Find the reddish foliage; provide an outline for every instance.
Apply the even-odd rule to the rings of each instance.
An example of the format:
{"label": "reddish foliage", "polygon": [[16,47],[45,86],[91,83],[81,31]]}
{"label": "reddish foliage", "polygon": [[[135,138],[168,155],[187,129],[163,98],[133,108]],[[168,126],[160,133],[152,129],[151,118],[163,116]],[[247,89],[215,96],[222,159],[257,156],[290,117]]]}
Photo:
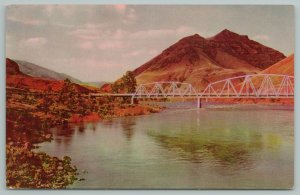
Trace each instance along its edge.
{"label": "reddish foliage", "polygon": [[78,114],[73,114],[69,120],[69,122],[73,123],[88,122],[95,122],[101,120],[100,116],[98,116],[100,115],[94,112],[93,112],[88,115],[83,116]]}
{"label": "reddish foliage", "polygon": [[7,84],[7,86],[19,88],[23,88],[32,90],[37,91],[47,91],[47,90],[56,92],[61,90],[64,82],[63,81],[59,81],[47,80],[39,78],[34,77],[30,77],[26,75],[8,75],[6,80]]}
{"label": "reddish foliage", "polygon": [[112,89],[111,84],[107,83],[105,84],[101,87],[101,91],[108,93],[112,92]]}

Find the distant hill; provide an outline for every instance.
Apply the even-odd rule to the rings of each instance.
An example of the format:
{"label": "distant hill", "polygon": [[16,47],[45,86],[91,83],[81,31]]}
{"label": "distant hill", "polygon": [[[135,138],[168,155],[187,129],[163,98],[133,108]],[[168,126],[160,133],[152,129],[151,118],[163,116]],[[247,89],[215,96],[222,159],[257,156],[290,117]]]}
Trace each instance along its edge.
{"label": "distant hill", "polygon": [[84,82],[81,84],[88,85],[94,87],[100,88],[101,87],[108,82],[100,81],[98,82]]}
{"label": "distant hill", "polygon": [[208,83],[222,79],[235,76],[258,73],[286,57],[283,54],[276,50],[265,46],[259,43],[249,39],[247,35],[240,35],[225,29],[213,37],[205,38],[197,34],[183,38],[163,51],[162,53],[150,60],[133,71],[138,84],[156,81],[178,81],[190,83],[197,87],[198,89],[202,89],[207,86]]}
{"label": "distant hill", "polygon": [[79,80],[64,73],[59,73],[54,71],[40,66],[26,61],[18,60],[14,60],[19,66],[20,71],[25,74],[28,75],[35,77],[38,77],[50,80],[63,80],[68,79],[74,83],[80,84],[81,85],[85,85],[93,87],[100,88],[103,84],[107,83],[103,81],[95,82],[83,82]]}
{"label": "distant hill", "polygon": [[[6,58],[6,86],[8,87],[12,87],[16,88],[29,90],[34,91],[42,91],[40,92],[48,91],[52,91],[56,92],[60,91],[63,87],[64,83],[64,80],[53,80],[36,76],[28,75],[20,71],[21,68],[20,68],[18,63],[13,60]],[[96,90],[76,83],[71,83],[74,87],[77,92],[84,93],[94,92]]]}
{"label": "distant hill", "polygon": [[68,75],[63,73],[59,73],[54,71],[40,66],[26,61],[18,60],[14,60],[19,66],[21,72],[23,73],[34,77],[38,77],[50,80],[63,80],[68,79],[75,83],[81,84],[82,82],[79,80]]}

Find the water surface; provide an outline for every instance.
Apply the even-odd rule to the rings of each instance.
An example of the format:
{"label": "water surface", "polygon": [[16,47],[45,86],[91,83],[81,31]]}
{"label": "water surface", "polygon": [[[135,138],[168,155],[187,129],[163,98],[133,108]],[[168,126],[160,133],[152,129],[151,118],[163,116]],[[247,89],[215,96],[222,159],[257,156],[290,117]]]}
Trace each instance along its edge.
{"label": "water surface", "polygon": [[59,157],[66,155],[70,156],[80,172],[80,177],[85,178],[85,181],[77,181],[69,188],[147,188],[152,189],[203,188],[289,188],[293,186],[293,140],[294,135],[293,124],[293,110],[282,107],[248,107],[244,108],[234,107],[223,109],[215,108],[197,109],[187,106],[181,107],[169,102],[170,108],[160,113],[141,116],[120,118],[96,123],[91,123],[53,128],[54,140],[50,143],[41,144],[40,150]]}

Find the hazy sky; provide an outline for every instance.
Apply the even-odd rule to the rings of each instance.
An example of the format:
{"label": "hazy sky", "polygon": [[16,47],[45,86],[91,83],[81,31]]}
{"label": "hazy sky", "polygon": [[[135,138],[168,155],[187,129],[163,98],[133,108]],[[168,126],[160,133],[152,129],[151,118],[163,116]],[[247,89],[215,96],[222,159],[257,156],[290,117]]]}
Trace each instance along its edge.
{"label": "hazy sky", "polygon": [[81,5],[14,5],[6,8],[7,17],[6,28],[6,54],[8,58],[23,60],[60,72],[68,74],[83,81],[113,81],[118,78],[128,70],[132,70],[149,60],[183,37],[191,35],[196,33],[204,37],[209,37],[214,35],[226,28],[240,34],[246,34],[250,38],[280,51],[287,55],[294,53],[294,22],[293,7],[289,6],[199,6],[192,5],[188,6],[169,6],[108,5],[85,6]]}

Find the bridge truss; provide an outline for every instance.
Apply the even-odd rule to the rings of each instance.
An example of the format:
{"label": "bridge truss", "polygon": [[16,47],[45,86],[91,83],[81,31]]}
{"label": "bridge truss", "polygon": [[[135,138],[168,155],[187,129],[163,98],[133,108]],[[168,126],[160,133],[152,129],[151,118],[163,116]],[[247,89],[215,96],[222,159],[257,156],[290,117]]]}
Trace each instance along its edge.
{"label": "bridge truss", "polygon": [[194,98],[198,98],[198,105],[201,98],[270,98],[294,98],[294,77],[289,75],[269,74],[255,74],[253,75],[246,75],[229,78],[211,83],[207,85],[205,89],[201,91],[197,91],[194,86],[188,83],[180,82],[158,82],[142,84],[138,85],[138,86],[134,94],[132,94],[132,104],[135,97],[136,98]]}

